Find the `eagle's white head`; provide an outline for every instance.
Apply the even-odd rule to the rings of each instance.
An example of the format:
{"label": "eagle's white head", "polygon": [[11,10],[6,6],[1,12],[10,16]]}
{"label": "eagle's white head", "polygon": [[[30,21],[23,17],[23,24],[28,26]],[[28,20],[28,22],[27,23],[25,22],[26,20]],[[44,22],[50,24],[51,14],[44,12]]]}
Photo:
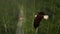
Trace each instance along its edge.
{"label": "eagle's white head", "polygon": [[46,20],[50,17],[48,15],[44,15],[44,19]]}

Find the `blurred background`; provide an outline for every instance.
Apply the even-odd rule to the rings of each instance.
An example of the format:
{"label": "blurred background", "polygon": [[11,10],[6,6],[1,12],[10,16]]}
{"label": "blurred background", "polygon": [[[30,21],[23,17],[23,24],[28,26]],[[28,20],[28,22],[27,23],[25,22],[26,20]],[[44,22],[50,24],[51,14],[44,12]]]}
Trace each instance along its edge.
{"label": "blurred background", "polygon": [[[41,11],[43,11],[45,8],[46,7],[50,10],[49,12],[50,14],[50,11],[55,13],[56,13],[56,15],[52,14],[48,20],[44,20],[44,18],[40,23],[40,25],[38,29],[37,34],[60,34],[60,0],[0,0],[0,34],[35,34],[34,25],[33,27],[34,21],[35,16],[34,18],[35,14],[36,14]],[[45,10],[44,12],[47,14],[47,13]]]}

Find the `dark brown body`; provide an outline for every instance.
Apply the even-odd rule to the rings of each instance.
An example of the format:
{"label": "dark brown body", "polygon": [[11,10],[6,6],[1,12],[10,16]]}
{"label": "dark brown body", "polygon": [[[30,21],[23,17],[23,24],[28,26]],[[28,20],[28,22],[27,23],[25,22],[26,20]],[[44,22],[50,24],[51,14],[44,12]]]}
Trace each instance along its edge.
{"label": "dark brown body", "polygon": [[44,14],[45,13],[41,12],[37,14],[37,17],[35,17],[34,22],[34,28],[36,29],[39,25],[39,24],[43,18]]}

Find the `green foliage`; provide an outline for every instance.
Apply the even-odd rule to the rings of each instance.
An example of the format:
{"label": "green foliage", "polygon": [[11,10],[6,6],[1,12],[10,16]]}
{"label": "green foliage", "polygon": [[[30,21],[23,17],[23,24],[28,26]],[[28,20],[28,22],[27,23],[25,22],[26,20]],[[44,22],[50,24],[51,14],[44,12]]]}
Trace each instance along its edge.
{"label": "green foliage", "polygon": [[[34,20],[35,16],[34,18],[35,13],[39,12],[39,9],[41,11],[46,7],[48,7],[51,11],[52,12],[56,13],[56,15],[51,14],[53,15],[51,16],[50,17],[47,21],[43,19],[40,23],[40,25],[38,29],[38,34],[60,34],[59,31],[60,33],[60,15],[59,17],[60,13],[60,9],[59,11],[60,7],[60,0],[23,0],[24,11],[25,13],[24,12],[25,18],[25,22],[23,24],[24,34],[34,34],[35,32],[35,31],[33,27]],[[46,11],[45,10],[45,12],[46,12]],[[30,31],[31,31],[31,32],[30,33]]]}
{"label": "green foliage", "polygon": [[35,16],[34,18],[35,13],[39,12],[39,9],[41,11],[46,7],[47,7],[53,12],[57,14],[55,15],[54,15],[46,21],[46,20],[43,19],[40,24],[39,29],[38,27],[38,32],[36,33],[41,34],[60,34],[60,15],[59,17],[60,13],[60,0],[0,0],[0,34],[16,34],[16,30],[18,19],[18,15],[20,8],[19,10],[19,6],[22,6],[22,4],[24,9],[23,12],[24,10],[24,15],[25,21],[23,22],[22,29],[24,32],[24,34],[34,34],[35,32],[33,25],[34,24],[34,20]]}
{"label": "green foliage", "polygon": [[0,0],[0,34],[15,34],[16,30],[17,25],[16,27],[17,24],[18,18],[19,9],[18,8],[18,2],[17,1],[19,0]]}

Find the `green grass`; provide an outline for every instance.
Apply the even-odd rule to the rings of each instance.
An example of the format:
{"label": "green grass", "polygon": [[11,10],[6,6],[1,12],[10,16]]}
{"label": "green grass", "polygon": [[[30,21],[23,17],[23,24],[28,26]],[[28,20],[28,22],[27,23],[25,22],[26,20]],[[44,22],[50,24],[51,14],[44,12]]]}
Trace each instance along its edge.
{"label": "green grass", "polygon": [[[34,22],[34,17],[35,19],[34,15],[38,13],[36,12],[40,12],[38,10],[42,11],[45,7],[47,7],[53,12],[57,14],[55,15],[54,15],[46,21],[46,20],[43,19],[41,22],[39,27],[38,30],[37,34],[60,34],[60,0],[0,0],[0,34],[16,34],[16,30],[18,18],[19,10],[20,12],[20,8],[22,5],[24,9],[23,8],[24,14],[24,19],[25,17],[23,24],[22,22],[23,26],[22,24],[22,30],[24,33],[25,34],[35,34],[35,31],[33,26]],[[6,29],[9,31],[5,31],[5,29],[4,25],[6,24],[7,28]],[[20,7],[19,7],[19,6],[20,6]]]}
{"label": "green grass", "polygon": [[[34,30],[33,25],[34,21],[34,17],[35,13],[39,12],[37,10],[43,11],[42,10],[46,7],[47,7],[53,12],[57,14],[52,16],[51,17],[51,18],[47,20],[47,21],[43,19],[40,24],[38,31],[38,34],[60,34],[59,31],[60,33],[60,23],[59,25],[60,21],[59,23],[60,19],[59,16],[60,18],[59,14],[60,16],[59,12],[60,14],[60,9],[59,11],[60,7],[59,9],[60,3],[59,5],[60,1],[59,3],[60,0],[37,0],[31,1],[33,0],[28,0],[24,1],[25,0],[23,0],[22,4],[23,2],[24,11],[25,19],[26,19],[24,23],[23,22],[23,26],[24,34],[34,34],[35,32],[31,30]],[[35,1],[35,2],[34,3],[34,1]]]}
{"label": "green grass", "polygon": [[[0,0],[0,34],[15,34],[16,30],[16,25],[18,20],[18,16],[17,16],[19,11],[18,6],[18,2],[15,0]],[[16,2],[16,3],[15,4],[15,2]]]}

